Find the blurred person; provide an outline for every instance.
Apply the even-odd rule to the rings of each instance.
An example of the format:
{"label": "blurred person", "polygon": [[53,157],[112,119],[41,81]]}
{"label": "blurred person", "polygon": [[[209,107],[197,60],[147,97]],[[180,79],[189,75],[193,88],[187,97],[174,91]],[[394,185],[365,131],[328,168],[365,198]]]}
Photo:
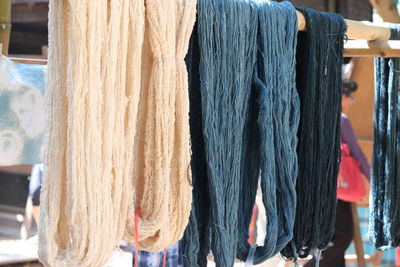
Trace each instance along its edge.
{"label": "blurred person", "polygon": [[34,219],[37,225],[39,223],[40,213],[40,194],[43,175],[43,164],[35,164],[32,169],[30,181],[29,186],[29,196],[31,197],[32,203],[32,212]]}

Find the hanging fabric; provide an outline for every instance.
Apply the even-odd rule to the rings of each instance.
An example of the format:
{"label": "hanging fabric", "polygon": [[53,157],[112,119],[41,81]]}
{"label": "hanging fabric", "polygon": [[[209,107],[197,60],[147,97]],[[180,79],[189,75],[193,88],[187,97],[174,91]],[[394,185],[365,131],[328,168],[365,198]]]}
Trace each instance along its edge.
{"label": "hanging fabric", "polygon": [[22,64],[14,62],[3,56],[0,56],[0,166],[27,164],[35,164],[41,162],[40,154],[45,130],[45,113],[44,106],[45,80],[46,66]]}
{"label": "hanging fabric", "polygon": [[[400,236],[399,229],[400,215],[398,211],[400,207],[400,203],[398,196],[400,190],[399,175],[398,170],[400,155],[400,151],[399,147],[400,143],[399,125],[400,112],[399,108],[400,64],[400,58],[375,58],[375,96],[374,119],[374,137],[373,164],[371,182],[370,216],[369,225],[369,237],[376,248],[381,249],[397,247],[400,245]],[[396,27],[391,29],[391,40],[400,40],[400,28]]]}
{"label": "hanging fabric", "polygon": [[[39,234],[39,253],[41,261],[47,266],[103,266],[117,247],[124,234],[127,241],[133,241],[135,230],[140,234],[139,250],[158,251],[177,242],[181,237],[188,221],[191,204],[191,186],[189,132],[188,118],[189,104],[184,58],[195,19],[196,0],[169,1],[151,0],[133,0],[111,1],[104,0],[94,2],[88,1],[51,2],[49,17],[49,71],[47,85],[48,132],[45,139],[42,213]],[[136,209],[141,209],[138,227],[134,229],[134,215]]]}
{"label": "hanging fabric", "polygon": [[259,264],[280,252],[293,237],[293,227],[295,215],[296,199],[295,185],[298,172],[296,148],[297,144],[297,134],[300,112],[299,99],[295,84],[297,29],[297,19],[294,7],[288,2],[276,3],[272,1],[259,1],[255,7],[258,16],[257,61],[254,73],[250,111],[243,139],[244,144],[243,148],[240,195],[238,225],[239,233],[237,257],[245,262],[251,250],[247,240],[249,227],[259,179],[261,180],[261,190],[267,219],[265,245],[257,247],[254,256],[254,264]]}
{"label": "hanging fabric", "polygon": [[300,98],[301,110],[297,149],[299,166],[299,171],[296,188],[297,196],[296,220],[294,226],[294,238],[281,253],[286,258],[306,257],[313,248],[325,249],[333,233],[335,214],[337,177],[339,169],[340,141],[341,87],[341,74],[343,51],[343,42],[346,25],[342,17],[337,14],[322,13],[303,8],[297,9],[304,14],[307,25],[307,31],[298,33],[297,56],[297,88]]}

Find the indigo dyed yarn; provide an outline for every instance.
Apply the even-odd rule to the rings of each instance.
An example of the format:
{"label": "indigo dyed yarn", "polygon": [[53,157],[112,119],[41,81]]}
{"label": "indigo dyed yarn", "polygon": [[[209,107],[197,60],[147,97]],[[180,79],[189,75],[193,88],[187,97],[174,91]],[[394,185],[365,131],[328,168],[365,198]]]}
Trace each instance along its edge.
{"label": "indigo dyed yarn", "polygon": [[192,203],[192,208],[189,220],[181,245],[184,266],[189,266],[193,267],[200,266],[207,266],[207,256],[210,250],[209,206],[210,205],[208,193],[207,166],[205,157],[204,144],[202,130],[202,115],[200,82],[199,69],[200,57],[197,31],[198,27],[195,25],[189,46],[189,50],[186,58],[186,62],[188,70],[189,86],[190,112],[190,130],[192,150],[191,165],[193,189],[193,198],[195,199]]}
{"label": "indigo dyed yarn", "polygon": [[219,0],[199,0],[198,5],[197,36],[192,36],[192,41],[187,60],[189,76],[190,104],[190,115],[192,143],[193,206],[189,223],[182,243],[185,266],[205,266],[208,249],[212,250],[217,266],[232,266],[235,257],[246,260],[250,247],[247,242],[250,219],[255,199],[258,181],[260,177],[263,191],[263,200],[267,210],[268,221],[265,245],[256,249],[255,264],[259,263],[279,252],[292,237],[296,201],[295,192],[295,180],[297,176],[297,158],[296,154],[297,132],[300,108],[298,95],[295,86],[295,51],[297,32],[297,21],[294,7],[288,2],[279,4],[271,1]]}
{"label": "indigo dyed yarn", "polygon": [[[201,119],[205,158],[207,165],[207,187],[209,199],[209,215],[208,226],[211,231],[211,246],[217,266],[232,266],[236,256],[238,211],[239,192],[241,183],[241,164],[244,128],[248,112],[251,85],[256,56],[257,18],[249,1],[237,0],[198,0],[198,50],[200,54],[199,69],[199,88],[191,88],[190,91],[193,95],[193,90],[200,90],[200,98],[193,101],[201,102]],[[191,223],[186,231],[192,231],[200,228],[194,225],[207,218],[202,218],[197,207],[204,204],[203,199],[199,199],[194,184],[195,208],[192,212]],[[196,240],[196,235],[188,233],[185,237],[184,254],[190,249],[192,239]],[[192,266],[202,261],[205,255],[198,255],[197,263],[195,259],[190,259]],[[185,265],[191,256],[186,254]],[[198,239],[205,235],[198,231]],[[196,131],[192,123],[191,132]],[[200,243],[209,241],[203,239]],[[197,206],[196,201],[202,202]],[[198,177],[198,173],[192,175]],[[193,220],[193,214],[197,220]],[[197,159],[193,156],[192,161]]]}
{"label": "indigo dyed yarn", "polygon": [[303,8],[297,8],[304,14],[307,25],[307,32],[298,32],[297,57],[297,89],[300,97],[301,109],[297,151],[298,155],[299,171],[296,188],[297,194],[296,220],[294,226],[294,238],[281,252],[283,256],[289,258],[306,257],[313,248],[325,249],[333,234],[336,206],[337,177],[339,168],[340,144],[341,85],[341,74],[343,51],[343,42],[346,25],[342,17],[337,14],[322,13]]}
{"label": "indigo dyed yarn", "polygon": [[[373,165],[371,181],[370,214],[369,237],[377,249],[382,249],[400,246],[400,173],[399,169],[400,159],[400,96],[399,92],[400,84],[400,58],[375,58],[375,96],[374,119],[374,136]],[[400,27],[392,28],[391,40],[400,40]]]}
{"label": "indigo dyed yarn", "polygon": [[295,84],[295,57],[297,38],[297,20],[294,7],[288,2],[277,3],[270,1],[254,1],[254,9],[258,16],[257,55],[257,64],[255,68],[253,79],[253,92],[246,133],[243,137],[244,146],[243,153],[242,181],[239,210],[239,220],[238,258],[245,261],[249,253],[250,246],[247,241],[249,225],[256,194],[259,177],[260,180],[267,220],[265,244],[256,248],[253,263],[258,264],[280,252],[292,238],[295,214],[296,200],[295,182],[298,174],[296,149],[297,143],[297,134],[300,112],[299,99]]}

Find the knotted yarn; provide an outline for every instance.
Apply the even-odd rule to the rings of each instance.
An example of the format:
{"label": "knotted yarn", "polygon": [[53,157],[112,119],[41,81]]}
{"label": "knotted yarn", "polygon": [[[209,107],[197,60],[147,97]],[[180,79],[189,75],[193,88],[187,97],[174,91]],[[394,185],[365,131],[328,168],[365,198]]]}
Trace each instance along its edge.
{"label": "knotted yarn", "polygon": [[[400,65],[400,58],[375,58],[375,94],[374,117],[374,133],[373,164],[371,182],[370,205],[370,214],[368,236],[377,249],[382,249],[398,247],[400,244],[400,234],[399,229],[400,215],[398,211],[400,207],[400,203],[398,196],[400,189],[398,166],[400,157],[400,142],[399,125],[400,111],[399,107]],[[400,40],[400,27],[391,26],[391,40]]]}
{"label": "knotted yarn", "polygon": [[239,223],[238,258],[246,262],[251,246],[247,243],[248,231],[259,179],[260,178],[263,202],[266,212],[267,221],[264,245],[256,247],[254,258],[254,263],[259,264],[281,251],[292,238],[296,203],[296,196],[295,185],[298,172],[296,148],[297,144],[297,134],[300,112],[300,104],[295,82],[296,67],[297,19],[294,7],[288,2],[277,3],[272,1],[254,1],[254,8],[258,14],[257,61],[254,76],[249,120],[243,140],[246,145],[243,151],[242,180],[239,209]]}
{"label": "knotted yarn", "polygon": [[177,242],[181,237],[188,221],[191,204],[191,187],[190,158],[187,80],[184,59],[195,18],[196,0],[166,1],[147,0],[145,5],[143,0],[101,1],[54,1],[50,2],[49,25],[49,70],[46,95],[48,132],[45,140],[44,161],[45,165],[42,198],[41,220],[39,232],[39,257],[46,266],[103,266],[117,247],[125,232],[126,241],[134,241],[134,210],[139,206],[142,210],[138,229],[141,239],[138,248],[150,251],[160,250]]}
{"label": "knotted yarn", "polygon": [[340,145],[341,86],[341,74],[343,51],[343,42],[346,26],[344,20],[340,15],[318,12],[303,8],[297,8],[306,18],[307,31],[298,33],[297,56],[297,71],[296,76],[297,88],[300,98],[301,109],[297,151],[298,155],[299,171],[296,187],[297,197],[296,219],[294,226],[294,238],[281,252],[285,258],[307,257],[313,248],[325,249],[333,234],[336,209],[336,198],[337,178],[339,167]]}

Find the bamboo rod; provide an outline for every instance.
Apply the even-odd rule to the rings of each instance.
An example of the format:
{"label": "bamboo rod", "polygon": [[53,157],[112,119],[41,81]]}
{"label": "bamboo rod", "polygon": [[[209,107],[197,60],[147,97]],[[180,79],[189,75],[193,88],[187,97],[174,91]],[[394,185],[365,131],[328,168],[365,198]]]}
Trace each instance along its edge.
{"label": "bamboo rod", "polygon": [[392,40],[388,41],[381,40],[381,41],[352,40],[348,40],[344,46],[345,49],[344,56],[349,57],[400,57],[400,41],[396,41]]}
{"label": "bamboo rod", "polygon": [[0,23],[10,23],[11,21],[11,0],[0,0]]}
{"label": "bamboo rod", "polygon": [[[363,22],[345,19],[348,28],[346,34],[350,39],[358,39],[371,41],[380,40],[389,40],[391,33],[389,27],[385,25],[377,25],[370,22]],[[297,16],[298,20],[298,31],[306,31],[306,22],[304,17],[302,13],[298,11],[296,11]]]}
{"label": "bamboo rod", "polygon": [[8,53],[8,49],[10,36],[11,26],[11,0],[0,0],[0,41],[3,45],[3,47],[1,51],[0,49],[0,54],[7,55]]}

